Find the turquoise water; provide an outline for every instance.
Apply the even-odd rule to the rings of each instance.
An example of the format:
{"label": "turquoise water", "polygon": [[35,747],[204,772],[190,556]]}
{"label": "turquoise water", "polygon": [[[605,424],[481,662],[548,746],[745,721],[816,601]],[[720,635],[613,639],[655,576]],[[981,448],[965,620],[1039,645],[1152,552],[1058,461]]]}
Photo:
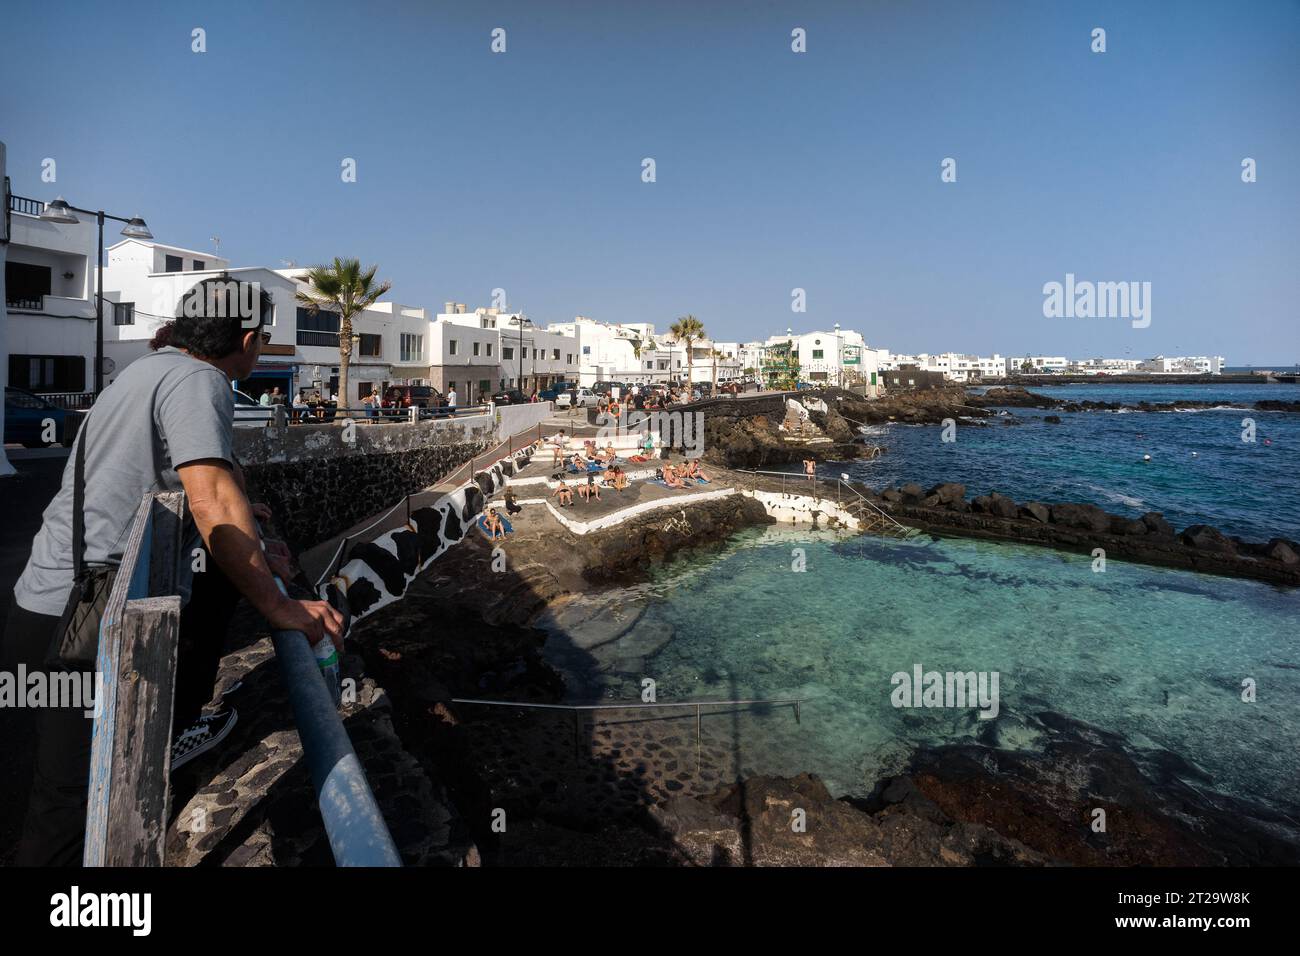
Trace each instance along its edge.
{"label": "turquoise water", "polygon": [[[1160,511],[1179,529],[1202,522],[1256,542],[1279,536],[1300,539],[1300,482],[1295,475],[1300,459],[1300,414],[1219,408],[1173,413],[1105,412],[1058,413],[1033,409],[1011,409],[1022,424],[1011,426],[958,423],[955,443],[942,443],[940,426],[882,426],[871,430],[870,440],[889,449],[880,459],[822,466],[825,475],[846,472],[878,490],[910,481],[929,485],[948,480],[967,484],[968,497],[996,490],[1018,500],[1091,502],[1113,513],[1137,516],[1146,511]],[[1261,399],[1300,401],[1300,386],[1290,385],[1098,385],[1039,387],[1032,389],[1054,398],[1129,403],[1193,400],[1250,404]],[[1242,420],[1248,417],[1256,422],[1256,442],[1242,442]],[[1059,414],[1061,425],[1043,423],[1047,414]]]}
{"label": "turquoise water", "polygon": [[[1300,770],[1300,593],[1267,585],[1109,561],[1105,573],[1093,573],[1091,559],[1041,549],[962,540],[898,542],[768,528],[743,533],[720,555],[676,564],[652,584],[597,597],[569,610],[546,647],[553,663],[566,673],[572,700],[637,699],[646,676],[656,681],[658,700],[807,697],[799,724],[787,709],[747,717],[737,728],[741,762],[749,772],[817,772],[837,794],[866,794],[878,778],[900,770],[915,747],[975,739],[1014,749],[1037,749],[1044,742],[1029,715],[1052,710],[1122,735],[1135,753],[1162,747],[1181,756],[1212,777],[1214,789],[1296,812]],[[999,672],[1000,712],[996,720],[979,720],[971,709],[900,710],[890,705],[891,675],[920,663],[926,670]],[[1258,683],[1258,702],[1241,701],[1241,681],[1249,677]],[[791,571],[795,548],[803,548],[807,571]]]}

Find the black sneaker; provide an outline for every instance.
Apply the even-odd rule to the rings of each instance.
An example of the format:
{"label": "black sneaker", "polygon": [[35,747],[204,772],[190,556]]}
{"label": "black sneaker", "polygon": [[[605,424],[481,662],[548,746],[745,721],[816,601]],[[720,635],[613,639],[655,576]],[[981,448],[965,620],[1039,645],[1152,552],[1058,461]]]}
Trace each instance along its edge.
{"label": "black sneaker", "polygon": [[228,735],[237,722],[237,712],[233,707],[220,713],[204,716],[173,739],[171,757],[171,770],[174,771],[191,760],[212,749]]}

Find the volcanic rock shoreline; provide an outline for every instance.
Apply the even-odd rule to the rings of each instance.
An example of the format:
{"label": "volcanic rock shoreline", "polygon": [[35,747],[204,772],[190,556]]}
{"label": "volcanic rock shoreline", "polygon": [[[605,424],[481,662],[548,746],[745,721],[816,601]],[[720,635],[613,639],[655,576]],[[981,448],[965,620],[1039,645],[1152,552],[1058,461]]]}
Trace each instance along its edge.
{"label": "volcanic rock shoreline", "polygon": [[1260,544],[1229,536],[1208,525],[1194,524],[1177,533],[1159,512],[1149,512],[1138,518],[1112,514],[1091,503],[1018,502],[995,492],[967,500],[965,485],[944,482],[923,490],[919,484],[909,483],[877,493],[863,485],[854,487],[901,523],[934,533],[1025,543],[1084,553],[1102,548],[1107,557],[1219,575],[1250,578],[1280,585],[1300,586],[1300,542],[1278,536]]}

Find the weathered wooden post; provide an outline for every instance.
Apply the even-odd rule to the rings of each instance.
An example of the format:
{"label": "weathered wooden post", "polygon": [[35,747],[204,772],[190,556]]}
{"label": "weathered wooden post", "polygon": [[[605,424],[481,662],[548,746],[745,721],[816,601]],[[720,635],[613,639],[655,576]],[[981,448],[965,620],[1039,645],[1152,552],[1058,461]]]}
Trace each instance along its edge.
{"label": "weathered wooden post", "polygon": [[184,495],[179,492],[144,496],[133,520],[120,567],[101,622],[96,671],[102,678],[93,731],[86,834],[83,862],[85,866],[161,866],[164,857],[180,599],[176,591],[182,539]]}

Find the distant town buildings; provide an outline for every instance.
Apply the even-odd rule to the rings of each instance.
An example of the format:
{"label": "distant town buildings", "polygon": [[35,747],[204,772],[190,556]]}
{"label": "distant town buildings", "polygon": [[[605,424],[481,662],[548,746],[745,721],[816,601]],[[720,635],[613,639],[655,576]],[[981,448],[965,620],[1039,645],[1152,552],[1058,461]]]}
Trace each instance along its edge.
{"label": "distant town buildings", "polygon": [[[882,387],[919,387],[940,381],[971,382],[1030,374],[1222,374],[1222,356],[1158,356],[1146,360],[1095,358],[1070,360],[1063,356],[982,356],[956,352],[904,354],[868,345],[862,333],[834,324],[830,330],[794,331],[744,343],[703,338],[686,343],[651,323],[616,323],[583,316],[541,327],[522,312],[446,301],[438,313],[385,300],[354,319],[347,406],[392,385],[430,385],[469,404],[508,388],[531,394],[567,382],[589,387],[599,381],[723,383],[744,378],[780,388],[802,383],[865,387],[870,395]],[[237,386],[254,397],[277,386],[289,397],[306,391],[335,395],[339,379],[339,316],[325,309],[313,313],[296,301],[308,271],[300,268],[233,267],[226,257],[144,239],[128,237],[106,248],[104,273],[106,382],[147,351],[149,341],[174,314],[185,293],[202,279],[221,275],[261,285],[274,302],[271,336],[256,370]],[[41,220],[44,202],[10,195],[6,184],[8,219],[5,271],[9,384],[40,393],[82,393],[92,390],[95,337],[96,224],[91,216],[73,224]]]}

